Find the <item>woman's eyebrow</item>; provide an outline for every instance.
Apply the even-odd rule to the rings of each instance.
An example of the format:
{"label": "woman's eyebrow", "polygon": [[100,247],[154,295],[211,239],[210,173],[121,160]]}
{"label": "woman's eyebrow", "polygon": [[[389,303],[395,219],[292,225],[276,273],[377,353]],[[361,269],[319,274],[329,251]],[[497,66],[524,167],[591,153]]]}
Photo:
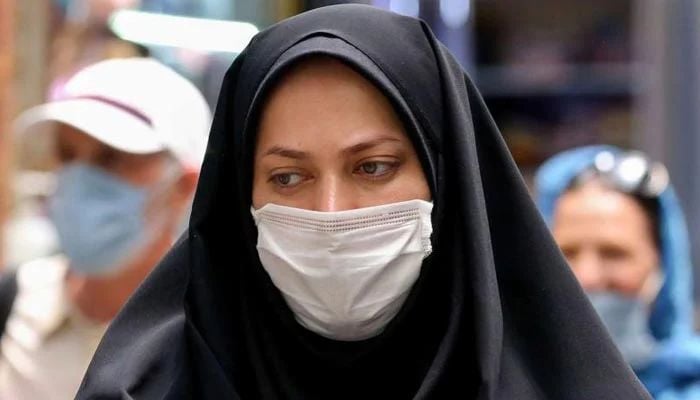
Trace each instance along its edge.
{"label": "woman's eyebrow", "polygon": [[277,155],[277,156],[295,159],[304,159],[309,157],[308,153],[303,151],[287,148],[281,146],[273,146],[264,153],[263,156],[273,155]]}
{"label": "woman's eyebrow", "polygon": [[[352,154],[360,152],[387,142],[401,143],[400,139],[392,137],[382,137],[374,139],[360,142],[349,146],[343,149],[341,153]],[[263,155],[263,157],[270,155],[274,155],[287,158],[296,159],[304,159],[309,158],[309,153],[304,151],[284,147],[282,146],[276,145],[269,148]]]}
{"label": "woman's eyebrow", "polygon": [[343,149],[342,152],[346,154],[352,154],[360,152],[371,148],[387,142],[392,142],[401,143],[400,139],[392,137],[382,137],[374,139],[357,143]]}

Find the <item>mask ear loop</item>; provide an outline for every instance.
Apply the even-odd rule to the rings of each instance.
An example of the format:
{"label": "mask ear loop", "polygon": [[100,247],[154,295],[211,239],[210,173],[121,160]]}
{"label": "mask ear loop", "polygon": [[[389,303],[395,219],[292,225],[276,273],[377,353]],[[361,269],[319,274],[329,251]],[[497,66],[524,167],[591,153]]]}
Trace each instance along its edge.
{"label": "mask ear loop", "polygon": [[648,307],[652,306],[665,282],[665,275],[660,267],[656,267],[656,269],[651,273],[649,275],[644,282],[640,291],[639,297]]}
{"label": "mask ear loop", "polygon": [[146,215],[144,215],[146,233],[148,237],[152,237],[160,231],[171,219],[167,207],[155,207],[155,205],[160,205],[165,198],[170,194],[174,186],[183,175],[191,168],[183,165],[178,161],[172,157],[168,156],[163,174],[156,184],[149,190],[146,211]]}

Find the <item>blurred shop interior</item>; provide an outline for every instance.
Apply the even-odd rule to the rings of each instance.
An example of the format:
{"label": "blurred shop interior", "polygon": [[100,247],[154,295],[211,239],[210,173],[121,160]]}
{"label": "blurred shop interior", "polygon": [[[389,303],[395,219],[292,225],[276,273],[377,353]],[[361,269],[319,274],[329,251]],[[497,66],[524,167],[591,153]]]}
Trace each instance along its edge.
{"label": "blurred shop interior", "polygon": [[[581,144],[606,143],[641,149],[667,165],[685,207],[694,243],[695,265],[700,265],[700,157],[700,31],[700,3],[695,0],[656,1],[652,0],[369,0],[357,1],[424,19],[474,78],[527,181],[537,166],[550,155]],[[55,241],[41,216],[42,199],[51,191],[51,175],[44,173],[51,166],[41,164],[49,145],[38,138],[21,138],[12,136],[12,119],[22,110],[55,96],[63,80],[81,66],[101,58],[147,54],[158,58],[196,82],[213,107],[225,69],[256,31],[304,10],[350,1],[309,0],[1,0],[0,11],[0,222],[6,225],[0,257],[5,264],[17,263],[50,250]],[[187,35],[186,28],[204,20],[236,22],[232,25],[203,28],[203,36]],[[167,15],[174,18],[163,21],[149,18]]]}

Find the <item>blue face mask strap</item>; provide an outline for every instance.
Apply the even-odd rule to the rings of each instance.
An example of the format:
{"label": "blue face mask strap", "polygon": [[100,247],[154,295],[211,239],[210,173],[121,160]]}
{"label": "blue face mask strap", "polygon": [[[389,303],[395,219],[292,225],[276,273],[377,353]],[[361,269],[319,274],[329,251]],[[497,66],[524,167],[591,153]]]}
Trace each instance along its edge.
{"label": "blue face mask strap", "polygon": [[148,190],[148,201],[158,201],[163,196],[167,195],[168,193],[180,179],[184,174],[183,168],[179,162],[169,155],[165,161],[166,164],[160,178],[158,180],[153,187]]}
{"label": "blue face mask strap", "polygon": [[[168,156],[167,163],[161,177],[154,187],[149,192],[147,202],[150,204],[158,204],[164,197],[168,196],[175,187],[186,171],[186,167],[181,164],[178,160],[171,156]],[[158,231],[161,226],[158,222],[159,218],[169,222],[174,219],[178,221],[175,225],[172,241],[175,241],[188,226],[191,209],[191,199],[189,204],[187,205],[181,215],[168,215],[168,209],[164,207],[156,207],[155,210],[160,210],[160,214],[146,216],[156,223],[148,229]]]}

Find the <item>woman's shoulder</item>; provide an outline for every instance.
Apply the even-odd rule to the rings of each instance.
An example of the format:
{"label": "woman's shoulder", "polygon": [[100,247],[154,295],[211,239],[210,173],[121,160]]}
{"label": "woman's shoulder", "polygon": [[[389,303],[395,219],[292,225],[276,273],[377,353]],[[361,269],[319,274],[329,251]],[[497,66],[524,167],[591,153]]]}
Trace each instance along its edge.
{"label": "woman's shoulder", "polygon": [[688,336],[660,342],[656,357],[649,366],[638,372],[639,377],[652,394],[655,399],[677,400],[700,399],[700,336]]}

